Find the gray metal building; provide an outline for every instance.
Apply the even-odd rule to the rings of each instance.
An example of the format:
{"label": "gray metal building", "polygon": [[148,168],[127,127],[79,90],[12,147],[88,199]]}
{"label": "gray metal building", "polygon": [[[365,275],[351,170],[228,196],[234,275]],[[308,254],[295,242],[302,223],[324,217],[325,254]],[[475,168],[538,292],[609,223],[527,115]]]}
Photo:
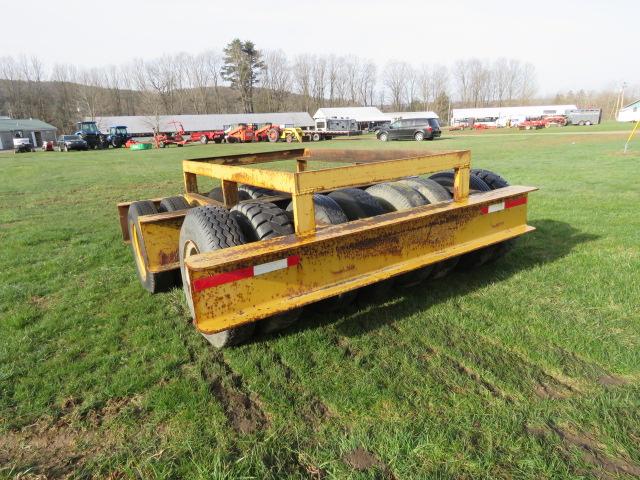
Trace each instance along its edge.
{"label": "gray metal building", "polygon": [[56,140],[57,128],[38,119],[20,119],[0,118],[0,150],[11,150],[14,148],[13,139],[17,136],[24,138],[28,138],[35,147],[41,147],[44,141],[51,141]]}
{"label": "gray metal building", "polygon": [[165,132],[177,131],[181,123],[187,133],[220,129],[240,123],[254,124],[262,124],[270,122],[277,125],[282,125],[300,127],[304,129],[313,128],[315,122],[307,112],[278,112],[276,113],[229,114],[181,115],[145,116],[114,116],[90,118],[85,118],[86,121],[96,120],[99,130],[106,132],[112,126],[126,126],[130,134],[137,136],[147,136],[153,134],[154,129]]}

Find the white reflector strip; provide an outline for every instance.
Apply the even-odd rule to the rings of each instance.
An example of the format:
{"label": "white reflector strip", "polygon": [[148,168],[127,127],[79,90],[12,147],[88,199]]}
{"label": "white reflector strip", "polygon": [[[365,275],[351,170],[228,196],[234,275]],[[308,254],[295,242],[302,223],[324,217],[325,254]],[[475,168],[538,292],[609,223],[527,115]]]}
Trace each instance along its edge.
{"label": "white reflector strip", "polygon": [[278,270],[285,269],[288,267],[288,263],[287,259],[283,259],[253,266],[253,272],[254,276],[256,276],[264,274]]}
{"label": "white reflector strip", "polygon": [[506,209],[505,208],[505,204],[504,202],[500,202],[500,203],[493,204],[488,206],[488,213],[492,213]]}

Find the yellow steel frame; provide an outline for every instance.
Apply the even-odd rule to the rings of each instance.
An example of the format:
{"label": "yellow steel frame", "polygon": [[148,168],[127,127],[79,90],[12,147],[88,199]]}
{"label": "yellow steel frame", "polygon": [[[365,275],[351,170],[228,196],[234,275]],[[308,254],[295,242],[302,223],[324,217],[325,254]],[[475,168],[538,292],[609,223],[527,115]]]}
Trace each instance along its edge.
{"label": "yellow steel frame", "polygon": [[[282,158],[257,154],[246,156],[254,162],[243,162],[243,158],[236,158],[237,163],[230,163],[227,157],[183,161],[184,187],[187,196],[198,193],[197,175],[221,179],[225,206],[230,207],[238,203],[237,184],[243,183],[275,190],[292,194],[295,228],[297,235],[312,234],[315,230],[315,218],[312,194],[328,190],[387,181],[410,176],[450,169],[454,169],[454,201],[459,202],[465,201],[469,196],[470,154],[469,150],[427,154],[413,151],[386,151],[386,157],[374,162],[370,160],[376,156],[367,151],[313,151],[309,149],[297,149],[288,151],[297,154],[297,172],[278,171],[246,167],[246,163],[259,163],[277,160]],[[357,164],[316,170],[308,170],[308,163],[312,161],[341,161],[347,163],[355,162]]]}
{"label": "yellow steel frame", "polygon": [[[230,207],[238,203],[238,183],[278,190],[292,199],[295,229],[294,235],[193,256],[187,260],[185,267],[191,280],[196,327],[204,333],[214,333],[342,293],[433,263],[515,237],[533,230],[526,222],[526,196],[536,188],[514,186],[469,196],[470,151],[458,151],[428,154],[407,150],[314,150],[299,148],[284,151],[222,156],[183,161],[185,197],[189,202],[201,205],[217,203],[198,192],[198,175],[221,180],[225,207]],[[313,198],[314,193],[354,186],[360,186],[449,169],[454,169],[453,201],[390,213],[341,225],[316,227]],[[186,211],[140,217],[140,229],[148,259],[148,271],[157,272],[179,267],[177,254],[180,230]],[[193,286],[195,281],[291,257],[300,258],[300,263],[292,267],[196,291]],[[296,171],[278,171],[256,168],[257,164],[280,160],[296,160]],[[515,206],[487,214],[486,206],[510,202]],[[121,203],[119,207],[124,240],[128,203]],[[312,169],[316,162],[350,163],[330,168]]]}

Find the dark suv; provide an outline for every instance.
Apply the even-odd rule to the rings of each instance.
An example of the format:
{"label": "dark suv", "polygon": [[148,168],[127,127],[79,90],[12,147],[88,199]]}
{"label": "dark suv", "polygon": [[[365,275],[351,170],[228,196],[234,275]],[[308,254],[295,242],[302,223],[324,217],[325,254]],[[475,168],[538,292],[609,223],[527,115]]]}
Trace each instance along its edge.
{"label": "dark suv", "polygon": [[387,126],[381,128],[377,133],[377,138],[382,141],[395,140],[411,140],[421,141],[426,139],[431,140],[441,136],[440,126],[438,120],[434,118],[412,118],[410,119],[401,119],[394,122]]}

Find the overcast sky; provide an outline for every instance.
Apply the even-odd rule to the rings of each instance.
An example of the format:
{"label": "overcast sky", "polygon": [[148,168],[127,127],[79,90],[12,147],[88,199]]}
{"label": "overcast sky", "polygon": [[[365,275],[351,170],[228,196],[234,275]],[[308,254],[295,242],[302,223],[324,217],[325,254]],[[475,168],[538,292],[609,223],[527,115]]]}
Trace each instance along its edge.
{"label": "overcast sky", "polygon": [[220,49],[235,37],[254,41],[259,49],[281,49],[291,56],[301,53],[353,54],[373,60],[381,67],[390,59],[405,60],[415,65],[425,62],[450,64],[457,59],[473,57],[492,59],[502,56],[533,63],[536,68],[540,94],[551,94],[560,89],[597,89],[617,86],[623,81],[633,84],[640,83],[640,0],[545,0],[525,1],[457,0],[453,1],[309,0],[282,2],[244,0],[221,2],[210,0],[133,0],[126,2],[103,2],[72,0],[24,0],[3,2],[0,32],[0,55],[37,54],[50,66],[55,62],[73,63],[79,66],[95,66],[123,63],[133,59],[183,51],[197,53],[207,49]]}

